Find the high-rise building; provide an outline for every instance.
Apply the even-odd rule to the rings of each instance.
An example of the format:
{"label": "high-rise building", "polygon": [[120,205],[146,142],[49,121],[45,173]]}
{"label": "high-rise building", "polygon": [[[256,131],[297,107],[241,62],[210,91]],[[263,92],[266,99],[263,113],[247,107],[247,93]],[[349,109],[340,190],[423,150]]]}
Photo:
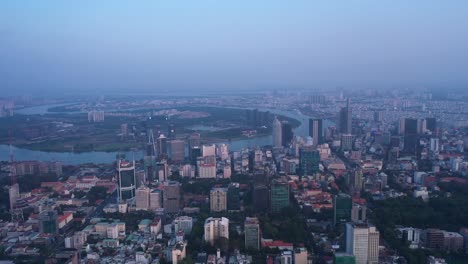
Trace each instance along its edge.
{"label": "high-rise building", "polygon": [[363,177],[363,173],[361,168],[358,168],[351,171],[350,177],[350,181],[349,183],[354,191],[355,192],[360,192],[362,189],[364,181]]}
{"label": "high-rise building", "polygon": [[437,127],[437,123],[436,118],[432,117],[428,118],[426,118],[426,129],[432,132],[433,133],[435,132]]}
{"label": "high-rise building", "polygon": [[161,159],[166,159],[167,157],[167,138],[162,134],[157,138],[156,142],[157,154],[160,160]]}
{"label": "high-rise building", "polygon": [[192,217],[186,216],[179,216],[175,218],[173,222],[174,228],[174,230],[176,234],[181,230],[187,235],[191,233],[193,225],[193,221]]}
{"label": "high-rise building", "polygon": [[15,208],[16,203],[19,198],[20,198],[19,185],[18,183],[15,183],[11,185],[9,189],[9,195],[10,207],[10,211],[14,210]]}
{"label": "high-rise building", "polygon": [[200,145],[201,137],[199,133],[194,133],[189,136],[188,141],[189,149],[191,149],[195,147],[200,147]]}
{"label": "high-rise building", "polygon": [[120,129],[121,127],[121,137],[124,138],[128,137],[128,124],[126,123],[122,124],[121,123]]}
{"label": "high-rise building", "polygon": [[438,153],[439,151],[439,138],[431,138],[430,141],[430,150],[435,153]]}
{"label": "high-rise building", "polygon": [[168,127],[168,138],[171,139],[175,139],[176,137],[176,132],[175,125],[173,124],[169,124]]}
{"label": "high-rise building", "polygon": [[301,147],[299,150],[299,159],[300,175],[304,176],[305,175],[312,175],[319,171],[320,158],[320,154],[317,150],[312,147]]}
{"label": "high-rise building", "polygon": [[335,195],[333,200],[334,220],[334,224],[341,224],[350,221],[351,217],[352,203],[352,197],[344,193],[340,193],[336,195]]}
{"label": "high-rise building", "polygon": [[340,132],[344,134],[352,134],[352,111],[350,105],[350,100],[348,97],[346,107],[341,108],[340,113]]}
{"label": "high-rise building", "polygon": [[119,183],[118,196],[119,200],[124,200],[133,198],[135,196],[136,184],[135,165],[135,161],[131,162],[119,159],[117,162],[118,182]]}
{"label": "high-rise building", "polygon": [[185,156],[185,142],[182,140],[171,140],[170,142],[169,140],[170,153],[170,157],[173,162],[179,162],[184,160]]}
{"label": "high-rise building", "polygon": [[321,119],[309,119],[309,136],[312,137],[313,141],[313,146],[318,146],[316,145],[320,144],[324,143],[323,130],[323,120]]}
{"label": "high-rise building", "polygon": [[165,181],[163,187],[163,205],[166,213],[175,213],[179,212],[180,208],[181,192],[180,194],[181,187],[179,182],[173,181]]}
{"label": "high-rise building", "polygon": [[292,126],[286,121],[282,121],[284,122],[281,122],[281,143],[283,147],[287,147],[290,145],[293,138],[293,133]]}
{"label": "high-rise building", "polygon": [[103,122],[105,118],[105,114],[104,111],[92,111],[88,112],[88,121],[91,122]]}
{"label": "high-rise building", "polygon": [[268,187],[262,184],[258,185],[254,185],[253,195],[253,206],[255,211],[260,212],[264,212],[268,210],[269,206],[269,191]]}
{"label": "high-rise building", "polygon": [[356,260],[356,264],[378,264],[379,248],[379,233],[374,226],[370,226],[366,224],[346,223],[346,252],[355,256]]}
{"label": "high-rise building", "polygon": [[197,159],[202,156],[202,151],[199,146],[193,146],[189,151],[189,157],[192,165],[197,165]]}
{"label": "high-rise building", "polygon": [[214,156],[216,155],[216,148],[215,144],[210,144],[208,145],[203,145],[202,148],[202,155],[203,157]]}
{"label": "high-rise building", "polygon": [[216,147],[216,156],[223,160],[223,161],[228,159],[229,157],[229,151],[228,144],[222,143],[223,144],[218,144]]}
{"label": "high-rise building", "polygon": [[351,221],[357,223],[361,223],[366,221],[367,219],[366,214],[367,210],[367,206],[355,203],[352,205],[351,216]]}
{"label": "high-rise building", "polygon": [[210,210],[213,212],[217,212],[226,211],[227,209],[227,197],[228,189],[226,188],[212,188],[210,192]]}
{"label": "high-rise building", "polygon": [[213,246],[215,245],[216,241],[223,238],[228,240],[229,238],[229,219],[228,219],[224,217],[220,218],[216,218],[210,217],[205,220],[204,229],[204,241],[208,242],[209,243]]}
{"label": "high-rise building", "polygon": [[156,209],[162,208],[162,201],[161,194],[161,190],[157,189],[154,189],[153,191],[152,189],[149,195],[149,208],[153,210]]}
{"label": "high-rise building", "polygon": [[39,225],[40,233],[44,233],[57,234],[59,230],[58,215],[57,211],[53,210],[54,211],[45,211],[39,214]]}
{"label": "high-rise building", "polygon": [[136,210],[148,210],[150,207],[150,190],[148,187],[144,186],[140,186],[136,191],[135,203],[136,205]]}
{"label": "high-rise building", "polygon": [[352,150],[353,149],[354,141],[354,135],[348,134],[342,134],[341,137],[341,150],[346,151]]}
{"label": "high-rise building", "polygon": [[383,118],[383,111],[374,111],[374,121],[377,122],[382,122]]}
{"label": "high-rise building", "polygon": [[282,125],[281,121],[278,120],[276,116],[273,122],[273,146],[276,147],[281,147],[282,145],[282,138],[283,140],[282,133]]}
{"label": "high-rise building", "polygon": [[260,250],[261,234],[260,229],[260,225],[257,217],[246,217],[244,224],[245,242],[245,248],[247,249],[251,249]]}
{"label": "high-rise building", "polygon": [[156,180],[160,181],[158,182],[163,182],[167,180],[169,176],[169,168],[166,160],[161,160],[155,164],[155,174],[157,178]]}
{"label": "high-rise building", "polygon": [[240,197],[239,184],[232,183],[228,186],[227,193],[227,207],[228,211],[239,211],[240,209]]}
{"label": "high-rise building", "polygon": [[273,180],[271,184],[271,192],[270,197],[271,205],[271,211],[274,212],[279,212],[284,208],[288,206],[289,206],[289,186],[287,182],[281,182],[277,180]]}

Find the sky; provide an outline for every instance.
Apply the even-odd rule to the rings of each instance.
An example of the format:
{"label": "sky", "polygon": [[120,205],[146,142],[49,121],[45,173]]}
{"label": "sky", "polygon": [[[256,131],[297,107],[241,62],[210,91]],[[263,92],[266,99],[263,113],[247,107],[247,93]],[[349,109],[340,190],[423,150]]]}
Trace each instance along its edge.
{"label": "sky", "polygon": [[275,89],[382,88],[440,87],[445,88],[468,86],[468,0],[435,1],[427,0],[364,0],[328,1],[298,0],[294,1],[256,0],[220,1],[96,0],[65,1],[61,0],[1,0],[0,5],[0,89],[3,93],[68,94],[75,93],[156,92],[248,91]]}

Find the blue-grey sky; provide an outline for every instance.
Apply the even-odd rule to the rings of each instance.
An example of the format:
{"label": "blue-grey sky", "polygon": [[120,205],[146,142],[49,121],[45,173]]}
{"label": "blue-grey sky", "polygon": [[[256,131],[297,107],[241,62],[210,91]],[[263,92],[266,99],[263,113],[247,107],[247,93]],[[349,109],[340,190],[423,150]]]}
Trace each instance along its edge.
{"label": "blue-grey sky", "polygon": [[142,0],[136,1],[104,0],[57,1],[47,0],[1,0],[0,5],[0,89],[7,92],[92,91],[102,92],[123,91],[245,90],[278,88],[385,87],[463,86],[468,83],[468,0],[413,0],[277,1],[272,0],[238,1],[172,1]]}

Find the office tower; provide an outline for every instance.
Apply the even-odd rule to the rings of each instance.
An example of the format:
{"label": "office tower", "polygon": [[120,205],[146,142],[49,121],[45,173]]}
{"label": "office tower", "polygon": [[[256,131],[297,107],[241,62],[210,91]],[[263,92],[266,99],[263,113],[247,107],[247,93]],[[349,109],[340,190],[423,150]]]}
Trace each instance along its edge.
{"label": "office tower", "polygon": [[291,126],[287,121],[283,121],[282,123],[281,121],[281,143],[283,147],[287,147],[290,145],[293,138],[293,131]]}
{"label": "office tower", "polygon": [[197,158],[202,156],[202,152],[200,148],[201,147],[196,146],[190,149],[189,157],[192,165],[197,165]]}
{"label": "office tower", "polygon": [[438,153],[439,151],[439,138],[431,138],[430,141],[430,150],[435,153]]}
{"label": "office tower", "polygon": [[152,189],[149,195],[149,208],[153,210],[156,209],[162,208],[161,190],[157,189],[154,189],[153,191]]}
{"label": "office tower", "polygon": [[165,181],[163,187],[163,205],[166,213],[176,213],[180,210],[180,206],[181,192],[180,194],[181,187],[179,182],[173,181]]}
{"label": "office tower", "polygon": [[218,144],[216,147],[216,156],[223,160],[223,161],[228,159],[229,157],[229,148],[228,144],[221,143],[223,144]]}
{"label": "office tower", "polygon": [[136,209],[137,210],[146,210],[150,208],[150,190],[149,188],[144,186],[140,186],[136,191],[135,199]]}
{"label": "office tower", "polygon": [[266,185],[260,184],[262,185],[256,185],[254,186],[253,195],[253,206],[255,211],[260,212],[264,212],[268,210],[269,206],[269,190]]}
{"label": "office tower", "polygon": [[335,225],[345,223],[349,221],[350,221],[351,217],[352,203],[352,197],[344,193],[340,193],[336,195],[335,194],[333,201],[334,219],[333,217],[334,223]]}
{"label": "office tower", "polygon": [[317,150],[312,147],[301,147],[299,150],[299,161],[300,175],[304,176],[307,175],[312,175],[319,171],[320,158],[320,154]]}
{"label": "office tower", "polygon": [[192,133],[188,138],[188,145],[189,149],[191,149],[195,147],[200,147],[201,141],[201,137],[199,133]]}
{"label": "office tower", "polygon": [[175,218],[173,222],[174,228],[175,233],[177,233],[181,230],[187,235],[191,233],[193,225],[193,221],[192,217],[186,216],[179,216]]}
{"label": "office tower", "polygon": [[433,134],[436,130],[437,126],[436,118],[432,117],[424,119],[426,120],[426,129],[432,132]]}
{"label": "office tower", "polygon": [[163,182],[167,180],[169,176],[169,168],[166,160],[161,160],[161,161],[156,163],[154,168],[156,177],[158,178],[154,179],[160,181],[158,182]]}
{"label": "office tower", "polygon": [[351,216],[351,221],[357,223],[361,222],[365,222],[367,220],[366,215],[367,207],[364,205],[362,205],[355,203],[352,205]]}
{"label": "office tower", "polygon": [[157,154],[160,160],[161,159],[166,159],[167,157],[167,138],[162,134],[157,138],[156,142]]}
{"label": "office tower", "polygon": [[216,149],[215,144],[210,144],[208,145],[203,145],[202,148],[202,155],[203,157],[214,156],[216,155]]}
{"label": "office tower", "polygon": [[353,254],[356,258],[356,264],[378,264],[379,248],[379,233],[374,226],[370,226],[366,224],[346,223],[346,253]]}
{"label": "office tower", "polygon": [[405,119],[404,120],[404,133],[405,135],[416,134],[418,133],[418,121],[417,119],[407,118]]}
{"label": "office tower", "polygon": [[40,233],[44,233],[57,234],[59,230],[58,219],[58,215],[57,211],[53,210],[54,211],[45,211],[39,214],[39,225]]}
{"label": "office tower", "polygon": [[210,192],[210,208],[211,212],[217,212],[226,211],[227,209],[227,192],[228,192],[227,188],[212,188]]}
{"label": "office tower", "polygon": [[270,196],[271,206],[271,212],[279,212],[284,208],[289,206],[289,186],[287,182],[281,182],[277,180],[273,180],[271,184],[271,192]]}
{"label": "office tower", "polygon": [[273,134],[273,146],[276,147],[281,147],[282,145],[282,138],[283,140],[282,133],[282,125],[281,121],[278,120],[277,117],[275,117],[272,128]]}
{"label": "office tower", "polygon": [[353,149],[354,141],[354,136],[350,134],[342,134],[341,139],[341,150],[346,151],[352,150]]}
{"label": "office tower", "polygon": [[171,140],[170,142],[169,140],[170,155],[171,153],[170,157],[173,162],[179,162],[184,160],[185,156],[185,142],[182,140]]}
{"label": "office tower", "polygon": [[260,230],[260,226],[258,218],[254,217],[246,217],[244,224],[245,244],[245,248],[247,249],[251,249],[260,250],[261,234]]}
{"label": "office tower", "polygon": [[321,144],[324,142],[323,133],[323,128],[322,123],[323,125],[323,120],[321,119],[309,119],[309,136],[312,137],[313,141],[313,146],[318,146],[316,145]]}
{"label": "office tower", "polygon": [[228,219],[224,217],[220,218],[216,218],[210,217],[205,220],[204,229],[204,241],[208,242],[209,243],[213,246],[215,245],[216,241],[223,238],[229,240],[229,219]]}
{"label": "office tower", "polygon": [[239,184],[234,183],[230,183],[227,190],[227,207],[228,211],[239,211],[240,209],[240,197]]}
{"label": "office tower", "polygon": [[136,184],[135,165],[135,161],[130,162],[123,160],[118,160],[117,162],[118,180],[119,188],[118,192],[118,196],[119,200],[124,200],[133,198],[135,195]]}
{"label": "office tower", "polygon": [[174,124],[169,124],[168,127],[168,134],[167,134],[169,139],[175,139],[176,137],[176,129]]}
{"label": "office tower", "polygon": [[420,134],[425,133],[426,129],[427,131],[426,120],[424,119],[418,119],[417,122],[417,133]]}
{"label": "office tower", "polygon": [[406,119],[402,118],[399,120],[398,127],[398,133],[401,137],[402,136],[405,134],[405,120]]}
{"label": "office tower", "polygon": [[344,134],[352,134],[352,111],[350,107],[350,99],[347,99],[347,102],[346,107],[341,108],[340,113],[340,132]]}

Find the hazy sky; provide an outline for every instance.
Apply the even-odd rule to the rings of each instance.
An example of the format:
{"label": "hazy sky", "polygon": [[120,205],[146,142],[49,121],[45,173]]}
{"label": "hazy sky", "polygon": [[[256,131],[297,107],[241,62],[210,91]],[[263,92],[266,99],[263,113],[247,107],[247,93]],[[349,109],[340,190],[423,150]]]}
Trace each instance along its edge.
{"label": "hazy sky", "polygon": [[90,0],[71,1],[57,0],[0,0],[0,90],[9,92],[90,91],[106,92],[113,91],[151,91],[216,90],[288,88],[359,87],[436,86],[444,87],[468,85],[468,0],[369,0],[317,1],[313,0],[295,1],[252,0],[244,1],[166,1],[150,0],[146,1]]}

